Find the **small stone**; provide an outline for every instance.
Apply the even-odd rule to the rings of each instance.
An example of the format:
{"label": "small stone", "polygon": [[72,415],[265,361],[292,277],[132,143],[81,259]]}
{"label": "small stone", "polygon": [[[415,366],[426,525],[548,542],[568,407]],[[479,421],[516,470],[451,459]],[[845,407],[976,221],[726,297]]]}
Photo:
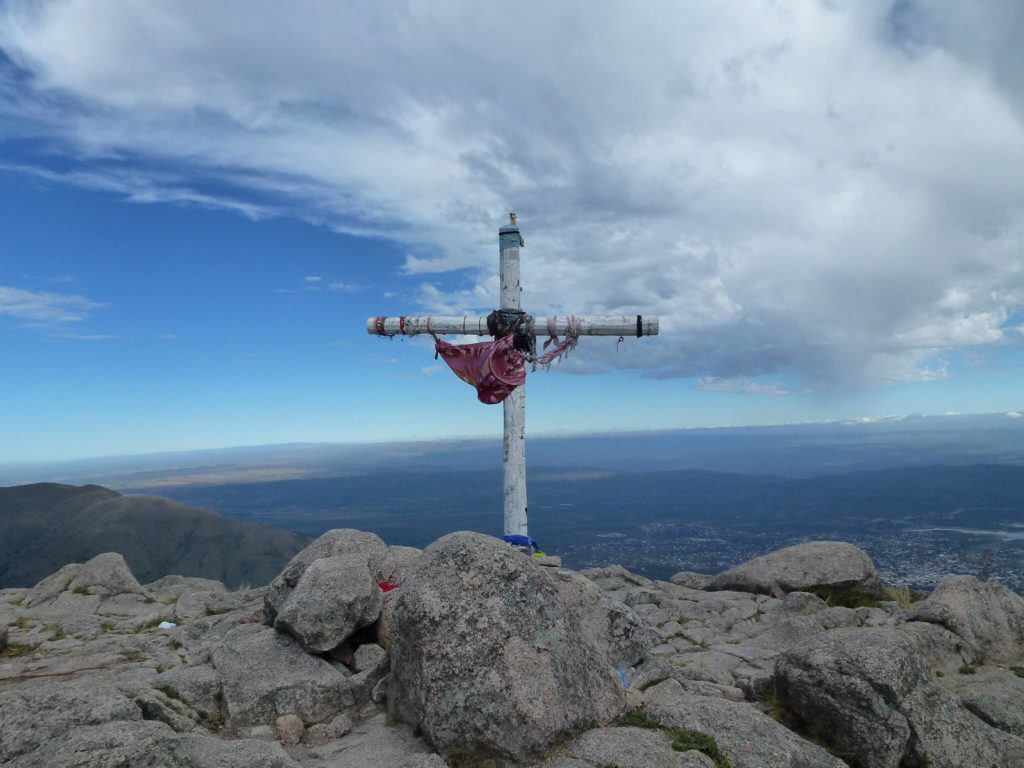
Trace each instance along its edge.
{"label": "small stone", "polygon": [[378,645],[374,644],[365,644],[358,647],[354,653],[353,666],[353,670],[357,673],[368,671],[375,671],[388,662],[388,653]]}
{"label": "small stone", "polygon": [[712,576],[689,571],[682,571],[677,573],[670,578],[670,582],[678,586],[682,586],[690,589],[701,590],[705,588],[712,580]]}
{"label": "small stone", "polygon": [[382,705],[386,703],[387,697],[387,689],[389,676],[385,674],[376,684],[371,692],[371,701],[375,704]]}
{"label": "small stone", "polygon": [[632,573],[620,565],[613,565],[604,567],[585,569],[578,572],[595,583],[605,591],[615,591],[634,586],[649,586],[652,582],[645,577]]}
{"label": "small stone", "polygon": [[679,651],[672,645],[663,643],[655,646],[648,651],[649,654],[653,656],[660,656],[675,655]]}
{"label": "small stone", "polygon": [[306,730],[304,742],[310,747],[321,746],[344,737],[352,731],[353,725],[351,720],[346,714],[339,714],[328,723],[316,724]]}
{"label": "small stone", "polygon": [[295,746],[301,742],[305,731],[305,727],[302,721],[298,716],[289,714],[278,717],[275,724],[277,737],[283,746]]}
{"label": "small stone", "polygon": [[257,725],[253,726],[248,726],[237,729],[237,735],[244,739],[273,740],[276,738],[276,733],[274,728],[268,725]]}
{"label": "small stone", "polygon": [[807,592],[795,591],[787,594],[782,602],[783,609],[788,613],[792,614],[807,615],[813,615],[828,608],[827,603],[816,595]]}
{"label": "small stone", "polygon": [[354,659],[353,648],[347,642],[343,642],[331,650],[328,654],[331,660],[339,662],[346,666],[352,666]]}
{"label": "small stone", "polygon": [[533,560],[537,565],[548,567],[561,568],[561,558],[558,556],[543,556],[541,557],[534,557]]}

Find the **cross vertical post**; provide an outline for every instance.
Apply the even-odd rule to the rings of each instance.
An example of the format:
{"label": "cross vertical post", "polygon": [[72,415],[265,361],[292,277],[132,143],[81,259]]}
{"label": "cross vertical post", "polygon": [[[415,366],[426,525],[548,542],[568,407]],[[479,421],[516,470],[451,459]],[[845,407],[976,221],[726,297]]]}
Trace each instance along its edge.
{"label": "cross vertical post", "polygon": [[[504,417],[503,448],[503,512],[504,534],[515,534],[528,535],[528,524],[525,449],[525,384],[518,387],[503,401]],[[519,311],[521,306],[520,263],[520,248],[523,243],[514,215],[510,217],[511,223],[499,229],[500,310],[505,311]]]}
{"label": "cross vertical post", "polygon": [[[500,308],[488,315],[464,316],[376,316],[366,319],[366,332],[381,337],[430,335],[437,339],[440,335],[491,336],[496,344],[463,345],[463,350],[454,354],[489,355],[496,350],[496,345],[511,340],[525,362],[546,365],[572,348],[581,336],[617,336],[621,342],[627,336],[653,336],[659,333],[658,316],[630,315],[571,315],[536,318],[521,311],[520,252],[523,242],[514,214],[510,214],[510,223],[499,228],[499,252]],[[521,377],[513,375],[513,389],[502,399],[504,415],[503,452],[503,527],[505,535],[528,536],[527,498],[525,452],[525,383],[519,384]],[[484,395],[479,386],[481,380],[496,380],[496,371],[491,368],[493,357],[475,358],[480,368],[460,369],[467,359],[453,365],[446,354],[459,346],[445,345],[446,360],[461,380],[478,388],[478,395],[483,402],[495,404],[498,400]],[[551,351],[538,357],[536,339],[538,327],[550,337],[543,347],[554,341],[557,346]],[[442,353],[442,346],[439,340],[434,349]]]}

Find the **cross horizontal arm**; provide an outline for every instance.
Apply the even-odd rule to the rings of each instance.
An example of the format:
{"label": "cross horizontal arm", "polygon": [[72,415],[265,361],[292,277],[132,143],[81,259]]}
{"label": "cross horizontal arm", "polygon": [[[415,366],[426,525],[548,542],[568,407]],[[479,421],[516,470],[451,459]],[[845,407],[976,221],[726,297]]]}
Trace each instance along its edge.
{"label": "cross horizontal arm", "polygon": [[[534,332],[539,335],[564,335],[570,330],[577,336],[653,336],[659,333],[659,318],[655,316],[627,315],[606,315],[602,316],[560,316],[544,318],[532,318]],[[369,317],[366,324],[368,334],[385,336],[402,335],[410,336],[427,333],[438,335],[454,334],[486,336],[490,335],[486,316],[411,316],[389,317]]]}
{"label": "cross horizontal arm", "polygon": [[486,316],[473,317],[441,316],[402,316],[400,317],[372,317],[367,319],[366,329],[369,334],[386,336],[399,335],[410,336],[427,333],[438,335],[447,335],[456,334],[485,336],[490,335]]}

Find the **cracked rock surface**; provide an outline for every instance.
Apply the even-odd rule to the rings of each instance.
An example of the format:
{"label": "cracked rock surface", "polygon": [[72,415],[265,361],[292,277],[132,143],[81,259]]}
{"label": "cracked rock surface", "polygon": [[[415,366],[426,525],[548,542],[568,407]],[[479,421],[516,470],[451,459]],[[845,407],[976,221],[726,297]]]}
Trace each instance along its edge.
{"label": "cracked rock surface", "polygon": [[141,585],[115,552],[66,566],[31,589],[0,589],[0,764],[16,767],[129,766],[480,768],[713,768],[895,768],[916,765],[1006,768],[1024,763],[1024,602],[1005,587],[956,576],[916,603],[887,601],[869,558],[845,543],[815,542],[771,553],[716,577],[684,572],[669,581],[651,581],[616,565],[579,572],[536,564],[489,537],[465,533],[446,536],[424,551],[388,546],[372,533],[329,531],[292,560],[269,587],[232,591],[208,579],[172,576]]}

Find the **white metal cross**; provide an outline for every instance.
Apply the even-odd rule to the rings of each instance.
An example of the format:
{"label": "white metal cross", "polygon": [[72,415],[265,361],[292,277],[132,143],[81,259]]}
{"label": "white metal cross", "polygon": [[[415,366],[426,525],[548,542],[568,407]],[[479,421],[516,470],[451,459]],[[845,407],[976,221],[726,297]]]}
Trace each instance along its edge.
{"label": "white metal cross", "polygon": [[[568,333],[578,336],[650,336],[659,334],[658,316],[578,316],[550,317],[537,323],[533,317],[523,313],[520,308],[520,248],[523,242],[514,214],[510,214],[510,224],[499,228],[500,310],[488,316],[410,316],[390,317],[380,316],[368,318],[366,327],[369,334],[384,336],[430,334],[438,336],[448,334],[487,336],[504,336],[511,331],[517,334],[516,347],[536,350],[536,330],[545,331],[552,336],[562,336]],[[528,535],[525,451],[525,384],[514,389],[503,402],[504,414],[504,534]]]}

